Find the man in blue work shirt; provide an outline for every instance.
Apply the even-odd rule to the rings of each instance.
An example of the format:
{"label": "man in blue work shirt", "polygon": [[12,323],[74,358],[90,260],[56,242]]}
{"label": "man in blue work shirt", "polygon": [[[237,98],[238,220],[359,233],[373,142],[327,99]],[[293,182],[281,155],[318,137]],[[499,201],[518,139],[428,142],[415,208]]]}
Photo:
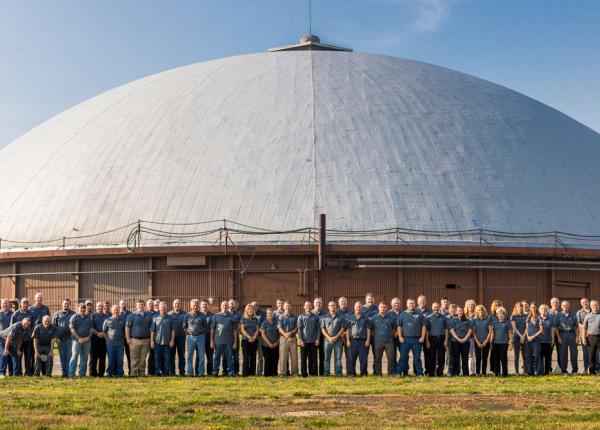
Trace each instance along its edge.
{"label": "man in blue work shirt", "polygon": [[13,367],[15,370],[15,376],[21,376],[20,369],[20,364],[18,365],[22,351],[22,344],[24,339],[31,339],[32,333],[32,327],[30,317],[26,317],[21,320],[0,331],[0,343],[3,347],[2,352],[3,356],[2,369],[4,371],[7,365],[7,360],[11,359],[13,362]]}
{"label": "man in blue work shirt", "polygon": [[149,313],[145,311],[145,302],[141,300],[136,303],[136,311],[132,313],[127,319],[125,326],[125,333],[127,342],[130,346],[131,362],[131,371],[129,376],[134,377],[145,376],[146,372],[146,362],[149,351],[150,329],[152,322],[153,316]]}
{"label": "man in blue work shirt", "polygon": [[570,355],[572,374],[578,374],[578,358],[577,341],[579,334],[579,327],[576,314],[570,311],[570,303],[564,300],[561,304],[561,311],[556,315],[554,323],[558,341],[559,359],[559,366],[563,374],[568,374],[567,368],[568,362],[568,356]]}
{"label": "man in blue work shirt", "polygon": [[379,305],[379,312],[374,316],[370,320],[375,346],[375,361],[374,365],[375,371],[375,375],[382,376],[382,359],[385,350],[387,361],[387,376],[393,376],[395,368],[395,353],[394,332],[396,329],[396,320],[393,313],[388,313],[387,305],[382,301]]}
{"label": "man in blue work shirt", "polygon": [[91,316],[86,311],[86,307],[85,303],[80,303],[78,308],[79,312],[71,317],[69,323],[69,327],[72,337],[72,344],[71,359],[69,365],[69,377],[75,377],[77,366],[79,360],[79,377],[85,376],[87,368],[87,363],[90,350],[90,341],[93,333]]}
{"label": "man in blue work shirt", "polygon": [[330,371],[331,355],[333,351],[334,358],[335,374],[337,376],[342,376],[342,364],[341,360],[343,339],[347,323],[341,313],[337,312],[337,307],[335,302],[331,301],[328,305],[328,314],[321,321],[321,325],[322,333],[325,339],[324,351],[325,355],[324,372],[324,376],[330,376]]}
{"label": "man in blue work shirt", "polygon": [[304,313],[298,317],[298,336],[301,348],[301,375],[304,377],[318,375],[317,360],[317,350],[320,334],[320,319],[312,311],[312,304],[308,300],[304,305]]}
{"label": "man in blue work shirt", "polygon": [[[207,333],[205,337],[205,351],[206,373],[208,375],[213,375],[213,361],[214,349],[211,345],[211,331],[212,323],[214,315],[208,308],[208,302],[203,299],[200,303],[200,311],[206,315],[207,321]],[[196,366],[199,366],[199,357],[196,360]]]}
{"label": "man in blue work shirt", "polygon": [[[321,330],[319,330],[319,343],[317,347],[318,363],[318,374],[323,377],[324,371],[324,363],[325,359],[324,348],[324,337],[322,334]],[[318,297],[313,300],[313,312],[319,319],[319,324],[321,324],[322,319],[328,314],[323,308],[323,302],[322,298]]]}
{"label": "man in blue work shirt", "polygon": [[[287,375],[289,370],[289,375],[294,376],[298,375],[298,360],[297,341],[296,334],[298,330],[297,321],[297,316],[291,313],[291,303],[287,300],[284,304],[284,313],[278,318],[278,328],[281,336],[279,346],[279,375],[283,376]],[[290,364],[288,369],[288,359]]]}
{"label": "man in blue work shirt", "polygon": [[[240,333],[240,323],[243,315],[239,311],[239,303],[233,299],[229,299],[229,309],[232,316],[237,322],[237,332]],[[239,375],[239,371],[240,365],[239,366],[240,348],[240,344],[239,339],[233,349],[234,373],[236,376]],[[226,360],[224,359],[222,364],[224,369],[229,373],[226,368],[227,364]]]}
{"label": "man in blue work shirt", "polygon": [[414,299],[407,299],[407,309],[399,315],[397,324],[398,338],[401,344],[401,351],[400,360],[397,367],[397,373],[402,376],[408,375],[408,367],[409,355],[412,350],[412,352],[415,371],[417,376],[423,376],[423,372],[421,362],[421,347],[425,340],[426,330],[425,319],[419,310],[415,309],[416,305]]}
{"label": "man in blue work shirt", "polygon": [[76,313],[70,309],[71,303],[70,299],[64,299],[62,302],[62,310],[56,312],[53,317],[52,323],[57,329],[57,339],[62,378],[63,377],[68,377],[68,372],[72,348],[72,335],[70,331],[69,325],[71,317]]}
{"label": "man in blue work shirt", "polygon": [[[193,299],[190,304],[192,310],[184,316],[182,326],[187,338],[187,376],[205,376],[205,340],[206,334],[209,330],[207,315],[200,311],[200,301],[197,299]],[[196,365],[194,370],[194,363]]]}
{"label": "man in blue work shirt", "polygon": [[[367,293],[365,297],[365,304],[363,307],[363,313],[369,320],[378,313],[378,307],[375,303],[375,299],[373,293]],[[374,334],[372,331],[371,342],[371,352],[373,359],[373,365],[372,372],[375,373],[375,342]]]}
{"label": "man in blue work shirt", "polygon": [[[155,305],[155,301],[152,299],[148,299],[146,302],[146,313],[148,314],[151,321],[157,316],[159,315],[158,309]],[[148,375],[155,375],[155,357],[154,359],[155,352],[153,348],[149,348],[148,352],[147,367],[148,371]]]}
{"label": "man in blue work shirt", "polygon": [[257,349],[257,364],[256,375],[263,375],[264,369],[264,363],[263,350],[260,346],[260,339],[261,335],[260,328],[266,317],[266,312],[259,306],[258,302],[254,301],[250,303],[253,307],[255,309],[255,313],[258,319],[259,335],[259,346]]}
{"label": "man in blue work shirt", "polygon": [[[21,349],[22,353],[17,362],[19,368],[15,370],[15,374],[19,375],[23,374],[26,376],[32,376],[34,372],[34,357],[33,342],[31,338],[22,339]],[[11,318],[11,324],[21,321],[25,318],[29,318],[33,329],[33,322],[34,318],[33,314],[29,309],[29,298],[22,298],[20,302],[20,306],[18,310],[14,311]]]}
{"label": "man in blue work shirt", "polygon": [[170,348],[173,348],[175,340],[175,332],[173,318],[167,314],[167,306],[166,302],[159,302],[159,315],[154,317],[150,330],[151,334],[150,343],[150,348],[154,350],[155,365],[154,368],[154,376],[167,376],[171,374],[171,368],[172,364],[170,358],[171,357]]}
{"label": "man in blue work shirt", "polygon": [[440,304],[432,303],[432,313],[425,318],[427,331],[426,340],[428,348],[428,354],[425,356],[426,360],[425,366],[427,375],[432,376],[443,376],[445,364],[445,356],[448,340],[448,321],[445,315],[441,313]]}
{"label": "man in blue work shirt", "polygon": [[350,316],[347,320],[346,343],[350,350],[350,362],[347,371],[347,376],[356,376],[355,366],[358,357],[360,366],[360,376],[367,376],[368,349],[371,341],[371,323],[363,313],[363,307],[361,302],[357,301],[354,306],[354,314]]}
{"label": "man in blue work shirt", "polygon": [[106,369],[106,357],[107,353],[106,342],[104,335],[103,328],[104,321],[110,316],[104,310],[104,302],[98,301],[96,304],[96,312],[91,314],[91,319],[93,331],[90,347],[89,374],[93,377],[103,377]]}
{"label": "man in blue work shirt", "polygon": [[125,322],[120,316],[120,305],[114,305],[111,309],[112,315],[104,321],[102,329],[106,342],[108,357],[108,366],[107,373],[109,377],[123,377],[124,373],[123,366],[123,360],[125,340]]}
{"label": "man in blue work shirt", "polygon": [[[120,312],[119,313],[119,318],[123,321],[124,325],[125,325],[129,316],[132,312],[128,310],[128,303],[124,300],[120,300],[119,303]],[[124,354],[127,359],[128,371],[128,375],[131,375],[131,363],[130,350],[129,345],[125,337],[124,339]]]}
{"label": "man in blue work shirt", "polygon": [[[0,331],[4,330],[10,326],[10,323],[13,312],[10,308],[9,300],[5,298],[1,300],[0,309]],[[3,355],[0,355],[0,376],[4,376],[7,372],[9,376],[13,376],[13,371],[12,358],[7,358],[5,359]],[[3,344],[0,344],[0,350],[3,350]]]}
{"label": "man in blue work shirt", "polygon": [[42,323],[35,327],[32,335],[34,348],[35,364],[35,375],[39,376],[43,374],[49,377],[52,377],[53,359],[53,341],[57,336],[57,328],[51,324],[51,319],[49,315],[44,315],[42,319]]}
{"label": "man in blue work shirt", "polygon": [[587,298],[581,298],[580,302],[581,308],[577,311],[576,315],[579,327],[579,331],[580,343],[582,347],[584,370],[584,374],[587,374],[589,371],[589,356],[588,345],[587,341],[583,337],[583,326],[584,320],[586,315],[591,312],[589,301]]}
{"label": "man in blue work shirt", "polygon": [[34,300],[34,304],[30,306],[29,310],[31,314],[32,318],[32,324],[34,328],[42,323],[43,316],[50,316],[50,311],[48,307],[43,302],[43,293],[39,292],[35,294]]}
{"label": "man in blue work shirt", "polygon": [[228,366],[223,366],[224,374],[231,376],[235,376],[234,366],[233,351],[234,346],[237,347],[238,339],[238,320],[229,312],[229,302],[224,300],[221,304],[221,312],[214,315],[212,320],[211,329],[211,346],[214,351],[212,375],[218,377],[221,360],[224,356]]}
{"label": "man in blue work shirt", "polygon": [[597,374],[597,361],[600,348],[600,307],[597,300],[593,300],[590,302],[591,312],[586,315],[584,319],[583,330],[584,328],[583,338],[587,340],[589,350],[589,374]]}
{"label": "man in blue work shirt", "polygon": [[174,347],[172,347],[170,351],[171,375],[175,375],[175,364],[176,354],[178,359],[177,363],[178,367],[178,372],[180,376],[185,376],[185,352],[186,334],[183,328],[183,320],[186,314],[182,308],[181,302],[178,298],[173,301],[173,310],[168,313],[172,317],[175,332]]}

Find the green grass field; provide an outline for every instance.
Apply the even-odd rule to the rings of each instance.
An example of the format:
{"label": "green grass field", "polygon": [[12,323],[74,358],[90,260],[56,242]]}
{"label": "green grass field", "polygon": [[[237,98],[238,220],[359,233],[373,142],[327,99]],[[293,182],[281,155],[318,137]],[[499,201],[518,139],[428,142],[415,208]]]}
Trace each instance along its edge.
{"label": "green grass field", "polygon": [[486,378],[389,378],[385,377],[304,379],[298,378],[210,378],[74,379],[7,378],[1,381],[0,399],[2,406],[0,428],[27,429],[80,428],[108,429],[185,428],[304,428],[327,427],[354,428],[461,428],[546,428],[584,429],[600,428],[600,378],[589,376],[551,376],[543,378],[511,377],[506,379]]}

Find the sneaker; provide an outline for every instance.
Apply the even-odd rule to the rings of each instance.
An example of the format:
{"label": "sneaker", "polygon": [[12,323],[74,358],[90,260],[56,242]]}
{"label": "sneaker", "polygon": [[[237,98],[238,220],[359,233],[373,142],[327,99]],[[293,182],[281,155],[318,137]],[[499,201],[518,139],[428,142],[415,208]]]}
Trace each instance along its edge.
{"label": "sneaker", "polygon": [[554,369],[553,373],[556,374],[561,374],[563,373],[561,369],[559,368],[561,367],[558,367]]}

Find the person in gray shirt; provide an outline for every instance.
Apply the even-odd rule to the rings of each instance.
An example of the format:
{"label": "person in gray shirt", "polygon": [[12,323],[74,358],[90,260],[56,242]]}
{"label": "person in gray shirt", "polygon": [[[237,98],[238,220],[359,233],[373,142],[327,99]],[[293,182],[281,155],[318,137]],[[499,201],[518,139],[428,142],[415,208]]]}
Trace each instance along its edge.
{"label": "person in gray shirt", "polygon": [[343,316],[337,312],[337,308],[336,303],[332,301],[328,305],[329,314],[321,319],[321,329],[325,339],[324,354],[325,352],[324,373],[325,376],[329,376],[330,372],[330,364],[332,352],[334,356],[335,376],[342,376],[342,366],[341,359],[343,338],[342,340],[346,326],[346,322]]}
{"label": "person in gray shirt", "polygon": [[577,340],[579,336],[579,326],[576,314],[570,311],[570,303],[564,300],[561,304],[561,311],[556,315],[554,323],[556,337],[558,341],[559,359],[559,366],[563,374],[568,374],[567,368],[568,362],[568,356],[570,352],[572,374],[578,374]]}
{"label": "person in gray shirt", "polygon": [[120,316],[120,307],[117,305],[113,305],[111,309],[112,315],[104,321],[102,329],[105,336],[108,355],[108,366],[107,373],[109,377],[124,377],[123,362],[125,339],[125,323]]}
{"label": "person in gray shirt", "polygon": [[150,328],[152,323],[152,317],[150,313],[145,312],[145,304],[143,300],[136,302],[136,311],[131,314],[127,319],[125,326],[125,333],[127,342],[130,346],[131,364],[131,369],[130,376],[135,377],[144,376],[146,372],[146,361],[149,351]]}
{"label": "person in gray shirt", "polygon": [[26,317],[21,320],[0,331],[0,343],[3,347],[3,360],[12,359],[15,372],[15,376],[21,376],[21,372],[20,361],[22,353],[22,349],[23,339],[31,339],[32,329],[30,317]]}
{"label": "person in gray shirt", "polygon": [[[206,347],[205,342],[207,332],[209,331],[207,314],[200,311],[200,301],[194,298],[190,303],[191,311],[184,316],[182,326],[187,338],[187,376],[205,376],[205,351]],[[194,360],[194,354],[196,355],[196,359]],[[196,365],[194,370],[194,362]]]}
{"label": "person in gray shirt", "polygon": [[[128,310],[128,306],[127,301],[123,300],[119,301],[120,312],[119,316],[122,320],[125,325],[129,316],[132,312]],[[124,350],[124,354],[127,359],[128,371],[128,375],[131,375],[131,363],[130,350],[129,345],[125,337]]]}
{"label": "person in gray shirt", "polygon": [[43,302],[43,293],[39,292],[35,294],[34,299],[35,303],[30,306],[29,310],[31,314],[32,318],[32,323],[34,327],[41,324],[44,316],[50,316],[50,311],[48,307]]}
{"label": "person in gray shirt", "polygon": [[[21,346],[22,353],[19,357],[17,364],[18,367],[14,369],[15,375],[21,375],[22,373],[27,376],[32,376],[34,372],[34,359],[33,342],[30,337],[23,340]],[[21,321],[25,318],[29,318],[33,328],[34,315],[29,309],[29,302],[28,298],[22,298],[20,302],[20,306],[18,310],[14,311],[11,318],[11,324]]]}
{"label": "person in gray shirt", "polygon": [[384,350],[387,358],[387,376],[393,376],[396,364],[395,361],[395,350],[394,333],[397,327],[396,323],[396,319],[393,314],[389,314],[386,303],[382,302],[379,305],[379,312],[370,319],[370,327],[373,333],[373,341],[375,344],[375,352],[374,375],[382,376],[382,361]]}
{"label": "person in gray shirt", "polygon": [[[487,364],[491,345],[492,333],[492,326],[491,319],[487,316],[487,311],[484,305],[476,305],[475,310],[475,318],[470,320],[473,333],[473,337],[475,350],[476,366],[476,370],[475,374],[479,376],[487,374]],[[497,368],[495,365],[493,368]]]}
{"label": "person in gray shirt", "polygon": [[[354,314],[353,310],[348,307],[348,301],[346,297],[343,296],[338,299],[338,311],[344,318],[347,321],[349,317]],[[349,366],[350,356],[349,348],[346,343],[343,339],[342,341],[342,354],[345,358],[345,365],[347,370]]]}
{"label": "person in gray shirt", "polygon": [[70,309],[71,303],[70,299],[64,299],[62,302],[62,310],[55,313],[52,320],[52,324],[57,328],[57,339],[61,370],[62,377],[68,377],[69,362],[71,358],[72,344],[72,335],[69,328],[70,319],[75,313]]}
{"label": "person in gray shirt", "polygon": [[172,347],[170,351],[171,375],[175,375],[176,354],[178,359],[177,363],[179,376],[185,376],[185,353],[186,333],[183,327],[183,320],[186,314],[182,308],[181,302],[178,298],[173,301],[173,310],[168,313],[173,320],[173,324],[175,332],[174,347]]}
{"label": "person in gray shirt", "polygon": [[80,303],[78,307],[79,312],[70,318],[69,326],[72,336],[72,344],[71,359],[69,365],[69,377],[75,377],[75,374],[79,360],[79,377],[85,376],[87,368],[87,363],[90,350],[90,343],[93,332],[91,317],[87,312],[85,303]]}
{"label": "person in gray shirt", "polygon": [[432,376],[443,376],[445,364],[445,356],[448,339],[448,325],[446,316],[441,313],[440,304],[435,301],[432,305],[432,313],[425,318],[427,333],[426,338],[427,350],[425,367],[427,375]]}
{"label": "person in gray shirt", "polygon": [[298,336],[301,349],[301,359],[300,363],[301,373],[303,377],[318,375],[317,356],[317,349],[319,344],[320,334],[320,318],[312,312],[312,302],[306,301],[304,305],[304,313],[298,317]]}
{"label": "person in gray shirt", "polygon": [[363,313],[363,307],[361,302],[357,301],[354,306],[354,314],[347,318],[346,344],[350,350],[350,362],[347,371],[347,376],[356,376],[356,360],[359,359],[360,367],[360,376],[368,376],[367,366],[368,358],[368,352],[371,340],[371,324],[369,320]]}
{"label": "person in gray shirt", "polygon": [[[4,330],[10,326],[10,321],[13,313],[10,308],[9,300],[5,298],[1,300],[0,305],[0,331]],[[11,377],[13,374],[12,359],[6,358],[2,355],[0,355],[0,377],[6,375],[4,374],[8,372]],[[3,346],[0,342],[0,349],[3,349]]]}
{"label": "person in gray shirt", "polygon": [[150,330],[151,334],[150,343],[150,348],[154,350],[155,366],[154,364],[155,376],[169,376],[171,367],[170,355],[170,348],[173,348],[175,340],[175,331],[173,318],[167,314],[167,306],[166,302],[159,302],[159,315],[154,317],[152,323]]}
{"label": "person in gray shirt", "polygon": [[584,368],[584,374],[588,374],[589,364],[589,354],[587,341],[583,338],[583,326],[584,320],[586,315],[591,312],[590,304],[588,299],[584,297],[580,299],[580,303],[581,307],[576,314],[579,326],[579,342],[582,347],[583,360]]}
{"label": "person in gray shirt", "polygon": [[592,300],[590,303],[591,311],[585,316],[583,326],[583,338],[588,342],[589,362],[589,374],[597,374],[597,360],[600,347],[600,307],[597,300]]}
{"label": "person in gray shirt", "polygon": [[212,376],[218,376],[222,358],[224,357],[227,363],[227,367],[223,366],[228,376],[235,376],[233,353],[234,346],[237,347],[238,335],[238,320],[229,312],[229,302],[224,300],[221,304],[221,312],[213,316],[211,327],[211,347],[214,351],[213,358]]}
{"label": "person in gray shirt", "polygon": [[35,359],[35,375],[39,376],[43,374],[49,377],[52,377],[53,359],[53,341],[57,336],[57,328],[51,324],[51,319],[49,315],[44,315],[42,318],[42,323],[34,328],[32,336],[33,340]]}

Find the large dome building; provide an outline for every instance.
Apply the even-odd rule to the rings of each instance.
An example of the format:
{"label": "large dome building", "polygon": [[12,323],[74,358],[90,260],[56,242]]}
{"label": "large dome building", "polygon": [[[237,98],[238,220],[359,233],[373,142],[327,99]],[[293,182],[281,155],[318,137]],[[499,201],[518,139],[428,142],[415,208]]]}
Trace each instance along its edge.
{"label": "large dome building", "polygon": [[21,297],[42,291],[55,308],[63,297],[75,299],[210,298],[214,304],[227,297],[270,305],[281,295],[297,305],[318,295],[328,300],[344,294],[354,301],[373,291],[379,301],[425,294],[432,300],[445,296],[459,303],[470,297],[485,303],[497,297],[507,303],[524,298],[543,302],[553,295],[571,299],[586,295],[600,296],[600,135],[558,111],[512,90],[465,74],[424,63],[380,55],[362,54],[323,44],[314,36],[303,38],[300,43],[262,53],[198,63],[143,78],[90,99],[45,122],[0,151],[0,296]]}

